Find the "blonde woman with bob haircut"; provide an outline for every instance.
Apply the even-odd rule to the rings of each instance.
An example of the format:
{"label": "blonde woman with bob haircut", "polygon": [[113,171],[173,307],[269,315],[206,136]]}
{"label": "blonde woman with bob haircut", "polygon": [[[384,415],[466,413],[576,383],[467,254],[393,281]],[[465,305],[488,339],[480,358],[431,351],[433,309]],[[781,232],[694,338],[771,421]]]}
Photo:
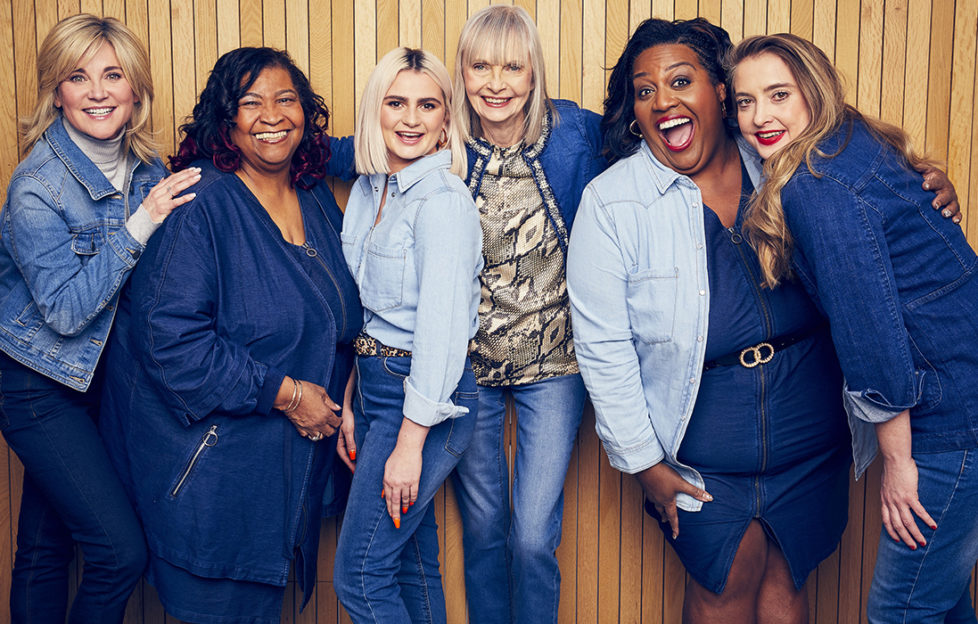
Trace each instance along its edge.
{"label": "blonde woman with bob haircut", "polygon": [[29,152],[11,177],[0,225],[0,427],[7,442],[24,464],[25,473],[10,597],[11,619],[17,622],[64,622],[68,611],[68,569],[77,543],[84,554],[84,571],[68,617],[70,622],[122,622],[127,599],[145,567],[146,551],[141,528],[103,446],[96,427],[102,376],[96,368],[115,316],[120,291],[153,232],[174,208],[192,200],[193,194],[180,194],[199,179],[199,170],[189,170],[160,181],[168,174],[155,152],[148,122],[153,94],[147,52],[135,35],[118,20],[82,14],[60,21],[47,35],[38,51],[37,104],[22,129]]}
{"label": "blonde woman with bob haircut", "polygon": [[[601,152],[600,116],[567,101],[548,98],[540,37],[531,17],[519,6],[486,7],[469,18],[460,35],[454,85],[456,118],[467,147],[468,165],[465,178],[478,207],[482,228],[484,261],[479,322],[471,357],[480,392],[479,420],[473,440],[456,473],[456,492],[463,518],[466,588],[472,623],[527,622],[556,622],[560,577],[555,551],[560,542],[564,481],[582,415],[585,391],[575,357],[565,270],[567,243],[583,188],[607,166]],[[511,506],[509,473],[503,439],[506,398],[512,398],[518,414]]]}
{"label": "blonde woman with bob haircut", "polygon": [[763,276],[769,287],[796,275],[829,319],[832,337],[845,379],[844,399],[852,431],[857,466],[866,465],[878,451],[882,458],[882,530],[867,610],[869,622],[977,622],[968,583],[978,557],[978,455],[978,360],[974,351],[978,341],[978,258],[959,228],[930,209],[931,194],[921,189],[922,175],[917,171],[926,160],[914,152],[903,130],[864,115],[846,103],[840,75],[822,51],[813,44],[792,34],[746,38],[729,57],[741,132],[763,157],[766,183],[753,202],[745,226],[758,251]]}
{"label": "blonde woman with bob haircut", "polygon": [[478,214],[464,184],[454,172],[464,168],[464,154],[451,117],[451,90],[447,70],[430,52],[399,47],[382,57],[367,83],[356,123],[356,166],[361,175],[352,189],[345,213],[342,234],[344,256],[359,289],[364,312],[362,332],[354,342],[357,367],[346,392],[338,448],[341,458],[355,470],[335,560],[334,583],[339,598],[355,622],[446,622],[446,614],[438,561],[438,538],[432,499],[469,444],[478,411],[477,385],[467,356],[469,341],[477,330],[478,276],[482,263]]}

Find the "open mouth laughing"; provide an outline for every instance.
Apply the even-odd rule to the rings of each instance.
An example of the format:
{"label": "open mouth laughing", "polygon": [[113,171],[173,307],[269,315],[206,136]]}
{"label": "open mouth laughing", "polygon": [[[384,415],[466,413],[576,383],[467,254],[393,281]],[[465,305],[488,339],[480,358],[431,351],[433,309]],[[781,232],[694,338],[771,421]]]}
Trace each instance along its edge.
{"label": "open mouth laughing", "polygon": [[691,118],[684,116],[671,116],[663,118],[658,121],[656,126],[663,141],[667,148],[673,151],[684,151],[691,143],[694,132],[694,125]]}

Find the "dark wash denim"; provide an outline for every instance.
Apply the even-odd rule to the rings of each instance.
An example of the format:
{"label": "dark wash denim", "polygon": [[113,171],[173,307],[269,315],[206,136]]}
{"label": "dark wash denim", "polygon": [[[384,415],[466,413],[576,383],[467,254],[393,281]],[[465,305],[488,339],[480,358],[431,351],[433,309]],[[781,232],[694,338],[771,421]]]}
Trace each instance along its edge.
{"label": "dark wash denim", "polygon": [[[196,199],[172,214],[150,241],[123,299],[108,355],[101,424],[103,439],[143,522],[151,554],[199,576],[236,579],[285,586],[297,544],[308,567],[296,565],[299,584],[311,592],[318,544],[320,511],[334,453],[331,439],[316,443],[301,437],[289,419],[271,407],[284,374],[319,384],[338,400],[352,365],[352,349],[337,345],[337,336],[359,331],[362,314],[353,281],[342,258],[339,235],[342,216],[326,184],[298,192],[308,240],[314,242],[328,279],[313,279],[300,263],[297,248],[286,242],[271,218],[235,174],[219,172],[211,163],[199,162],[203,172]],[[334,311],[326,300],[324,283],[335,289],[342,308]]]}
{"label": "dark wash denim", "polygon": [[961,613],[960,597],[978,557],[978,461],[978,322],[978,260],[960,228],[942,217],[929,206],[933,195],[921,189],[921,179],[893,149],[877,140],[860,121],[848,121],[819,147],[828,156],[812,159],[816,177],[803,164],[782,192],[782,199],[795,244],[795,268],[828,319],[847,386],[845,395],[851,421],[868,428],[909,408],[912,434],[912,455],[918,467],[918,496],[939,527],[935,532],[917,522],[929,544],[914,551],[882,534],[868,610],[872,622],[943,622],[946,613]]}
{"label": "dark wash denim", "polygon": [[141,527],[99,437],[95,421],[98,411],[98,379],[86,394],[74,391],[29,369],[0,352],[0,426],[6,441],[24,463],[25,471],[10,600],[11,620],[16,623],[43,624],[64,624],[67,608],[69,569],[77,542],[85,559],[82,579],[71,607],[69,623],[121,623],[129,596],[146,564],[146,550]]}
{"label": "dark wash denim", "polygon": [[438,560],[438,537],[432,500],[470,443],[478,412],[478,391],[473,373],[468,362],[450,401],[469,410],[466,414],[445,420],[429,429],[422,452],[422,468],[417,501],[401,519],[400,529],[395,528],[381,495],[385,465],[396,444],[403,418],[404,383],[411,369],[411,357],[357,356],[357,384],[354,398],[355,436],[358,450],[355,473],[335,557],[334,584],[338,597],[355,623],[445,623],[447,618]]}
{"label": "dark wash denim", "polygon": [[157,157],[151,164],[134,161],[128,197],[116,190],[91,160],[71,141],[60,118],[53,123],[12,176],[0,218],[0,349],[21,363],[78,391],[88,388],[114,319],[118,294],[144,248],[124,227],[127,218],[167,172]]}

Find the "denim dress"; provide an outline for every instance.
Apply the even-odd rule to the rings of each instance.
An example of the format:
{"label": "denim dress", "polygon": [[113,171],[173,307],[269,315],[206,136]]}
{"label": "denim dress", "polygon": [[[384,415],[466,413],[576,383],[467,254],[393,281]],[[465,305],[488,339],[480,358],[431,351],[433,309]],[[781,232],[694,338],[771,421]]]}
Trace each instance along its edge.
{"label": "denim dress", "polygon": [[[770,362],[751,368],[735,365],[712,367],[704,372],[692,416],[677,457],[700,472],[714,500],[695,513],[679,509],[680,535],[672,544],[690,575],[712,592],[722,593],[736,550],[751,520],[759,520],[767,535],[782,549],[796,587],[801,588],[810,572],[836,548],[846,525],[848,499],[849,439],[841,398],[842,379],[830,339],[819,313],[798,282],[789,280],[775,290],[761,288],[757,256],[741,232],[744,210],[752,189],[746,171],[735,225],[726,229],[712,210],[703,206],[711,300],[706,352],[707,362],[752,345],[818,327],[812,335],[777,352]],[[668,526],[660,525],[670,535]]]}

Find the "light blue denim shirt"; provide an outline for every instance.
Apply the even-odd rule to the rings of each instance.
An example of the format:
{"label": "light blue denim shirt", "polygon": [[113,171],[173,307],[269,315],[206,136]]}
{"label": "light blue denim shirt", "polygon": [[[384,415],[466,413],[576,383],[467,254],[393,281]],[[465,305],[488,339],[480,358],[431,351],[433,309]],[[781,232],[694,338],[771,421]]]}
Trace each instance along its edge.
{"label": "light blue denim shirt", "polygon": [[[585,189],[571,236],[567,272],[578,363],[596,412],[596,428],[613,467],[634,474],[664,460],[689,482],[701,488],[705,485],[699,473],[676,459],[697,395],[704,363],[710,299],[701,192],[691,179],[660,164],[643,141],[639,150],[594,179]],[[741,155],[755,188],[761,181],[761,162],[757,154],[738,137]],[[682,492],[676,496],[679,508],[697,512],[703,504]]]}
{"label": "light blue denim shirt", "polygon": [[[344,217],[342,237],[344,255],[360,291],[364,314],[364,332],[386,345],[412,351],[411,371],[404,383],[404,416],[421,425],[431,426],[469,411],[451,403],[449,399],[463,373],[469,342],[478,327],[477,311],[480,299],[479,273],[482,267],[482,234],[478,212],[463,181],[450,172],[451,154],[446,149],[420,159],[395,174],[361,176],[353,186]],[[380,222],[374,225],[386,185],[386,198]]]}

